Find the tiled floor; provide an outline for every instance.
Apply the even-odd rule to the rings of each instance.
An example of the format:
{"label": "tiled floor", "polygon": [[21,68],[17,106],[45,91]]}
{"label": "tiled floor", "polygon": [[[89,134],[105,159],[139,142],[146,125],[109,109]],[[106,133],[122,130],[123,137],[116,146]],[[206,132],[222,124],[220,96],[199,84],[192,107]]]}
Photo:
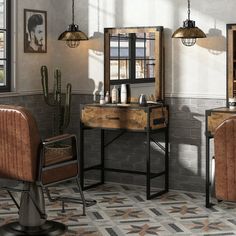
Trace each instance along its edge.
{"label": "tiled floor", "polygon": [[[216,205],[211,209],[204,208],[205,199],[203,194],[186,192],[172,191],[155,200],[147,201],[145,198],[145,189],[139,186],[133,186],[113,184],[109,183],[96,189],[89,190],[85,192],[86,198],[97,199],[97,204],[91,207],[87,208],[87,216],[81,216],[82,212],[81,205],[71,204],[66,204],[66,213],[61,213],[61,203],[50,203],[47,201],[46,209],[50,219],[62,222],[69,226],[69,230],[66,236],[96,236],[100,235],[105,236],[117,236],[128,235],[132,236],[171,235],[179,235],[183,236],[192,235],[236,235],[236,204],[223,202]],[[17,210],[6,192],[0,192],[0,216],[1,224],[5,223],[17,218]],[[54,195],[62,194],[71,195],[75,195],[76,190],[71,184],[70,188],[58,187],[52,189]]]}

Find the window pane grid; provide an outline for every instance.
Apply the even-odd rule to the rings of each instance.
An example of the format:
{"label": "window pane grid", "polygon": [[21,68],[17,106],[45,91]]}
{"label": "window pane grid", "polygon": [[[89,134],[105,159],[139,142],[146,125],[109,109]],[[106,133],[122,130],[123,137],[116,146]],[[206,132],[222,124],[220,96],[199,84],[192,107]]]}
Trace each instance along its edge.
{"label": "window pane grid", "polygon": [[139,79],[138,80],[142,79],[147,80],[156,78],[155,77],[154,73],[155,61],[154,57],[155,45],[155,41],[154,36],[156,36],[152,33],[143,33],[141,34],[136,34],[136,41],[135,45],[136,45],[135,66],[135,79]]}
{"label": "window pane grid", "polygon": [[0,59],[6,59],[6,34],[5,32],[1,32],[0,30]]}
{"label": "window pane grid", "polygon": [[118,35],[114,35],[110,36],[110,79],[113,80],[120,80],[129,79],[130,56],[129,51],[129,39],[128,34],[116,34]]}
{"label": "window pane grid", "polygon": [[6,1],[8,0],[0,0],[0,28],[6,29],[6,11],[7,13],[6,8]]}
{"label": "window pane grid", "polygon": [[6,68],[5,70],[6,65],[6,61],[0,60],[0,86],[2,86],[6,84]]}
{"label": "window pane grid", "polygon": [[155,33],[151,32],[147,33],[136,33],[118,34],[114,34],[110,35],[110,80],[112,80],[114,84],[121,82],[128,79],[132,83],[150,81],[155,81],[155,60],[154,56],[155,48]]}

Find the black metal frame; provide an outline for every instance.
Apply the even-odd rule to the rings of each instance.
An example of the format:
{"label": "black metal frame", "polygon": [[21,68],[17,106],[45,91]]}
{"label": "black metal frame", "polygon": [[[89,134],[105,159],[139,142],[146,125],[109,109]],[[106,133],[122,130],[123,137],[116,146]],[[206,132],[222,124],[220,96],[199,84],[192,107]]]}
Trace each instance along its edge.
{"label": "black metal frame", "polygon": [[205,206],[208,208],[212,207],[211,198],[210,200],[211,194],[211,185],[212,185],[210,177],[210,171],[212,159],[210,157],[210,139],[213,138],[213,137],[209,131],[208,130],[208,117],[211,113],[211,111],[210,110],[206,110],[205,113],[205,128],[206,146],[206,171],[205,188],[206,193],[205,202]]}
{"label": "black metal frame", "polygon": [[[79,165],[79,160],[77,146],[77,139],[75,135],[71,134],[66,134],[62,135],[56,136],[50,141],[46,139],[43,143],[42,141],[42,143],[40,159],[39,172],[39,182],[41,186],[45,188],[48,199],[52,202],[57,201],[61,201],[62,203],[62,212],[65,212],[64,204],[65,202],[69,202],[78,203],[83,205],[83,215],[86,215],[86,211],[85,207],[88,207],[93,205],[96,204],[96,200],[91,200],[89,199],[85,200],[80,183],[80,179],[78,175],[71,177],[67,179],[63,179],[62,181],[54,182],[51,184],[43,184],[42,177],[41,173],[42,175],[43,171],[45,171],[49,169],[63,166],[69,162],[72,163],[78,163]],[[44,167],[43,163],[45,158],[44,154],[45,150],[46,147],[51,145],[66,140],[71,140],[73,156],[72,160],[48,166]],[[50,194],[49,187],[58,183],[68,181],[70,180],[75,180],[78,187],[78,188],[81,198],[66,197],[62,196],[63,197],[52,198]]]}
{"label": "black metal frame", "polygon": [[[169,128],[169,121],[162,121],[165,123],[166,127],[153,130],[150,127],[150,109],[147,109],[148,124],[146,129],[142,131],[129,130],[119,129],[114,129],[104,128],[100,129],[101,133],[101,163],[97,165],[92,166],[85,168],[84,162],[84,131],[87,129],[91,129],[91,127],[86,127],[80,120],[80,175],[81,173],[80,181],[82,190],[85,190],[104,184],[105,180],[105,171],[109,171],[121,173],[126,173],[142,175],[146,176],[146,197],[148,200],[156,197],[164,193],[168,192],[169,188]],[[147,143],[146,148],[146,172],[139,171],[119,169],[109,168],[105,167],[105,147],[113,142],[126,132],[131,132],[142,133],[146,134],[146,139]],[[165,164],[164,171],[157,173],[151,173],[151,165],[150,144],[153,140],[165,153]],[[92,170],[101,170],[100,181],[90,185],[85,186],[84,176],[85,172],[86,172]],[[165,175],[165,185],[164,189],[151,195],[151,179],[158,177]],[[105,131],[109,131],[110,130],[120,130],[121,132],[114,138],[106,144],[104,142],[105,135]],[[164,132],[165,136],[165,146],[163,147],[159,142],[154,140],[151,135],[159,132]]]}
{"label": "black metal frame", "polygon": [[[156,39],[148,38],[146,37],[146,33],[144,31],[144,38],[142,38],[143,42],[144,46],[144,57],[140,58],[136,56],[136,43],[137,39],[136,37],[136,33],[129,33],[129,36],[127,37],[129,45],[129,57],[127,58],[122,58],[120,55],[120,39],[123,37],[118,34],[117,36],[111,35],[108,37],[113,38],[117,38],[118,40],[118,54],[117,58],[114,58],[110,57],[110,61],[114,60],[118,60],[119,61],[118,66],[118,80],[110,80],[110,85],[115,85],[124,83],[124,79],[120,79],[120,61],[123,60],[128,60],[129,62],[129,76],[130,77],[125,80],[126,81],[131,84],[142,83],[146,83],[155,82],[155,78],[153,77],[136,78],[136,60],[147,61],[155,61],[155,58],[151,59],[147,59],[146,56],[146,46],[145,44],[147,40],[152,40],[154,41]],[[146,72],[146,67],[147,65],[145,63],[145,69],[144,69]],[[137,38],[140,39],[142,39],[141,38]]]}
{"label": "black metal frame", "polygon": [[6,2],[5,0],[6,8],[6,28],[4,28],[0,29],[0,32],[6,32],[6,42],[5,40],[6,57],[4,58],[0,58],[0,60],[2,60],[6,62],[6,69],[5,67],[6,73],[6,85],[2,86],[0,86],[0,92],[9,92],[11,89],[11,2],[12,2],[11,0],[7,0]]}

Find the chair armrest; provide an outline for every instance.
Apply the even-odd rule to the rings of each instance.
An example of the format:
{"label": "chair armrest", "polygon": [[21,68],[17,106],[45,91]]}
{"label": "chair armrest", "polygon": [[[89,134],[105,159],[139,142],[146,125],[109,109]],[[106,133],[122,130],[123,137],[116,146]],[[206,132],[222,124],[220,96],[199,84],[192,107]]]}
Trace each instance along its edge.
{"label": "chair armrest", "polygon": [[75,138],[77,137],[73,134],[63,134],[61,135],[56,136],[49,138],[48,138],[44,140],[43,140],[42,144],[44,145],[48,145],[58,142],[73,138],[77,139]]}
{"label": "chair armrest", "polygon": [[[44,140],[42,140],[40,147],[40,154],[38,178],[41,183],[43,183],[43,178],[48,175],[47,172],[51,172],[55,174],[51,174],[57,176],[54,172],[54,170],[65,168],[62,166],[69,166],[68,169],[72,164],[78,166],[77,140],[76,135],[72,134],[62,134],[64,135],[60,135],[48,138]],[[59,149],[65,147],[58,145],[53,145],[59,142],[65,141],[67,140],[71,142],[71,146],[69,152],[70,153],[66,153],[62,150]],[[69,145],[66,144],[68,148]]]}

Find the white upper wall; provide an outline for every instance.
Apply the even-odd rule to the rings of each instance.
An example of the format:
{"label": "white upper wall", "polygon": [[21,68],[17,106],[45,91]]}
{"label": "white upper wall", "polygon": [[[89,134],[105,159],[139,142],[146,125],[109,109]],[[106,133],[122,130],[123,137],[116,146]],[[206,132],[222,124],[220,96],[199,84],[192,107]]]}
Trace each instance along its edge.
{"label": "white upper wall", "polygon": [[[200,28],[208,35],[207,39],[199,40],[195,46],[191,47],[186,47],[181,44],[180,40],[171,38],[173,31],[178,28],[187,17],[187,0],[75,0],[75,23],[79,24],[81,30],[88,34],[90,41],[82,42],[78,48],[74,49],[67,48],[64,43],[57,40],[58,36],[71,22],[71,1],[65,0],[41,0],[37,1],[27,0],[16,0],[17,4],[16,8],[17,12],[16,20],[17,24],[17,56],[16,79],[18,92],[30,92],[41,91],[40,72],[41,65],[48,65],[50,76],[54,68],[61,68],[63,83],[72,82],[72,87],[74,92],[85,93],[92,93],[103,84],[103,66],[104,62],[103,57],[103,27],[154,26],[162,25],[165,29],[165,59],[166,93],[169,96],[224,98],[226,87],[226,24],[236,22],[236,7],[235,0],[191,0],[191,19],[196,21],[196,25]],[[23,52],[23,8],[42,10],[47,10],[48,23],[48,52],[45,54],[32,54]]]}

